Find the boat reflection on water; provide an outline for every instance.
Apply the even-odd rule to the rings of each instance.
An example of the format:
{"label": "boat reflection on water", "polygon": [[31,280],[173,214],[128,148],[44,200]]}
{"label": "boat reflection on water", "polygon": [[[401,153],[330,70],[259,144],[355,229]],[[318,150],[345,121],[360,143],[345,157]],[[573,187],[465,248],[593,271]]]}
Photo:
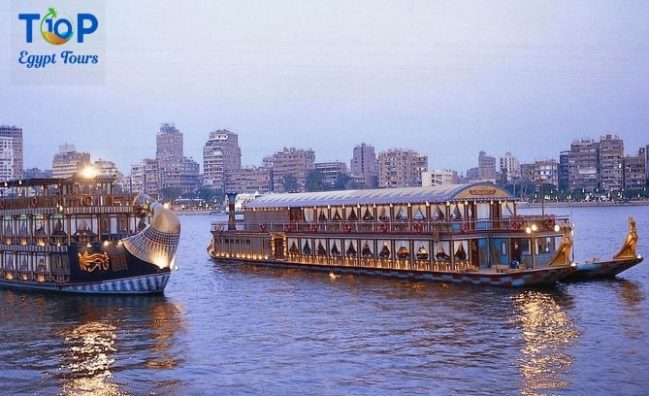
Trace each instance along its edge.
{"label": "boat reflection on water", "polygon": [[80,315],[75,324],[58,329],[58,336],[63,340],[58,377],[62,384],[62,395],[117,395],[150,393],[156,390],[173,393],[181,385],[175,380],[167,382],[161,380],[154,389],[124,389],[118,384],[128,382],[119,380],[120,373],[127,375],[129,370],[146,369],[170,369],[182,362],[182,354],[175,350],[173,344],[174,336],[184,327],[180,308],[162,296],[148,298],[123,296],[123,297],[101,297],[69,300],[66,309],[77,311]]}
{"label": "boat reflection on water", "polygon": [[521,351],[522,355],[517,362],[522,377],[521,394],[526,395],[533,395],[549,393],[553,394],[560,390],[570,386],[563,376],[574,362],[574,357],[570,355],[570,350],[580,333],[573,322],[565,312],[564,307],[571,302],[565,300],[569,297],[561,293],[536,290],[526,290],[512,296],[516,313],[513,319],[516,326],[520,328],[523,345]]}

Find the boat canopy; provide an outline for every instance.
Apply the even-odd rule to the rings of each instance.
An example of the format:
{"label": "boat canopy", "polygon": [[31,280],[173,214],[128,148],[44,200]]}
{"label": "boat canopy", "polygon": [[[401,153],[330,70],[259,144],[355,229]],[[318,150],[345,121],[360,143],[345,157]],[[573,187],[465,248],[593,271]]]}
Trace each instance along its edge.
{"label": "boat canopy", "polygon": [[459,201],[488,201],[495,200],[514,201],[515,199],[509,192],[497,186],[487,183],[473,183],[435,186],[386,189],[356,190],[298,193],[266,194],[246,204],[245,209],[280,208],[296,208],[351,205],[399,204],[416,203],[441,203]]}

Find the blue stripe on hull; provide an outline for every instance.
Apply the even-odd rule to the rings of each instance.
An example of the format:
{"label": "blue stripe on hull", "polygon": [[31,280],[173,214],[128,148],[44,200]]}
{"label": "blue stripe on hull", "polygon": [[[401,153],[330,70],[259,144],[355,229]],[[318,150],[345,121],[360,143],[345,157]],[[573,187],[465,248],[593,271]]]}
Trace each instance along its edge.
{"label": "blue stripe on hull", "polygon": [[164,273],[162,274],[149,275],[138,277],[112,280],[94,283],[80,284],[42,284],[30,282],[30,283],[25,282],[0,280],[0,286],[10,288],[29,290],[35,290],[77,293],[102,294],[149,294],[162,293],[169,279],[170,273]]}

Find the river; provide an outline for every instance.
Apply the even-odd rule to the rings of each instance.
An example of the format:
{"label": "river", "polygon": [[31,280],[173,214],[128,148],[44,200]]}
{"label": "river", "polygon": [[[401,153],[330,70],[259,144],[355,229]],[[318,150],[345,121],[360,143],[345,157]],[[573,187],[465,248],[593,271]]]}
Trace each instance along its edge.
{"label": "river", "polygon": [[[325,273],[237,266],[212,262],[206,253],[212,216],[181,216],[183,232],[177,260],[180,271],[174,272],[163,297],[117,297],[57,295],[0,290],[0,394],[21,395],[142,395],[146,394],[179,395],[223,394],[334,395],[422,394],[443,395],[643,395],[649,390],[649,279],[646,261],[612,280],[559,285],[543,289],[504,289],[405,281],[345,275],[332,279]],[[649,207],[630,207],[546,209],[555,213],[570,214],[575,225],[575,259],[607,258],[619,248],[626,232],[628,215],[636,218],[640,236],[639,253],[649,255]]]}

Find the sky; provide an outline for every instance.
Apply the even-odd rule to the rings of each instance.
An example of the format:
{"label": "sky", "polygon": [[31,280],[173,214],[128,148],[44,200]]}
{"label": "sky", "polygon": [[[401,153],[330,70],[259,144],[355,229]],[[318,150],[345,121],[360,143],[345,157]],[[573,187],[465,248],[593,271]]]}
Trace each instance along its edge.
{"label": "sky", "polygon": [[[202,165],[202,149],[211,130],[228,129],[239,134],[243,165],[260,165],[262,158],[286,147],[313,148],[318,162],[339,160],[349,163],[354,146],[363,142],[373,144],[378,152],[391,148],[412,148],[429,157],[429,169],[448,168],[463,172],[476,165],[479,150],[498,157],[511,152],[525,162],[556,157],[576,139],[615,133],[624,139],[627,155],[649,142],[649,2],[643,1],[368,1],[191,1],[105,1],[99,24],[105,47],[101,57],[102,83],[89,85],[64,83],[54,77],[49,84],[33,84],[15,79],[18,53],[11,39],[21,35],[15,9],[26,6],[16,0],[0,3],[0,124],[23,127],[25,168],[51,169],[51,161],[60,144],[71,143],[93,157],[115,161],[122,172],[129,173],[130,165],[155,156],[155,136],[162,122],[173,122],[184,134],[184,152]],[[64,0],[38,3],[37,13],[54,6],[73,16],[80,5]]]}

